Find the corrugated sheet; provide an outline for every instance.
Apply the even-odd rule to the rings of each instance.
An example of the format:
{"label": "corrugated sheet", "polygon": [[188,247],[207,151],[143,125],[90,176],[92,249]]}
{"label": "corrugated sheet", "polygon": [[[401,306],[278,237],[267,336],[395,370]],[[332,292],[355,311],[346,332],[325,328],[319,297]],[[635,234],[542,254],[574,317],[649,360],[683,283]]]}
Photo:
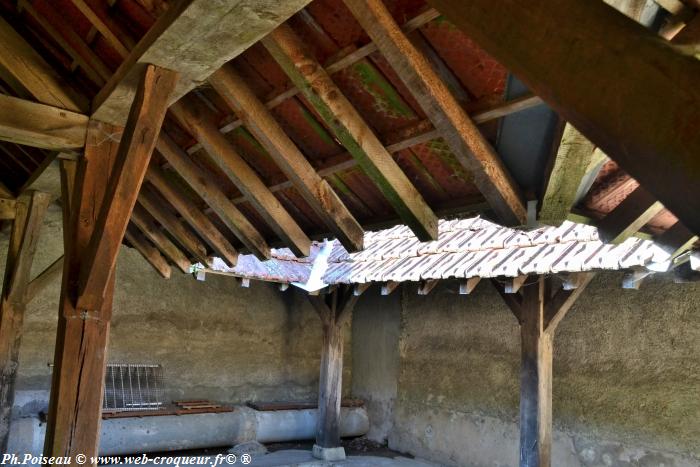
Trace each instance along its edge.
{"label": "corrugated sheet", "polygon": [[[671,257],[652,242],[632,237],[619,245],[605,244],[600,241],[595,227],[567,222],[558,227],[542,227],[528,232],[500,226],[479,217],[461,220],[441,220],[439,224],[439,239],[431,242],[420,242],[406,226],[401,225],[381,231],[365,233],[365,250],[349,254],[336,239],[333,243],[323,281],[327,284],[344,284],[394,281],[399,282],[438,279],[481,277],[514,277],[530,274],[548,274],[606,270],[623,270],[646,267],[656,271],[665,269]],[[262,262],[251,255],[241,255],[236,268],[228,268],[218,261],[215,270],[253,279],[283,282],[306,282],[321,244],[314,244],[310,258],[296,259],[288,249],[273,250],[273,259]]]}

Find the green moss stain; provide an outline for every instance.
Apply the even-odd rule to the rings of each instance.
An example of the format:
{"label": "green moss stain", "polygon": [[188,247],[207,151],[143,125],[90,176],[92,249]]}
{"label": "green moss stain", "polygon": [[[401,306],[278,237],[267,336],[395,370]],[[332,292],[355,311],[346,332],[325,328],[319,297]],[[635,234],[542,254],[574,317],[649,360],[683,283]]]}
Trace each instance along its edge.
{"label": "green moss stain", "polygon": [[363,87],[375,100],[374,106],[380,112],[396,118],[415,118],[416,116],[412,110],[403,100],[395,89],[374,66],[366,60],[362,60],[352,66],[352,70],[359,79]]}
{"label": "green moss stain", "polygon": [[323,125],[317,120],[313,114],[300,103],[299,102],[299,106],[302,117],[310,126],[313,130],[321,139],[325,144],[332,146],[337,146],[336,142]]}

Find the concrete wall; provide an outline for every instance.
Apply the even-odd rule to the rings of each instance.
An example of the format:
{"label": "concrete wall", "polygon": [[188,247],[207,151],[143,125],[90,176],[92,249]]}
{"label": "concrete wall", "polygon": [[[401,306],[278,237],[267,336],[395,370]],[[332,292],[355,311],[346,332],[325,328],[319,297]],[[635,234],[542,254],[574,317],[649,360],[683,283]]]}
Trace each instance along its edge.
{"label": "concrete wall", "polygon": [[[267,283],[252,282],[249,289],[240,287],[231,277],[208,275],[203,283],[173,268],[173,278],[163,280],[135,250],[123,246],[118,260],[116,289],[108,357],[109,362],[138,363],[158,363],[164,366],[168,398],[205,398],[229,402],[242,402],[250,400],[316,400],[319,373],[321,330],[319,318],[302,295],[290,289],[283,293]],[[60,280],[56,281],[30,304],[26,312],[20,358],[17,404],[26,408],[14,411],[20,416],[35,411],[44,404],[49,386],[54,349]],[[37,274],[62,254],[61,214],[58,207],[52,205],[40,237],[33,274]],[[8,231],[0,234],[0,274],[4,274]],[[351,352],[346,352],[345,387],[350,390]],[[350,333],[348,324],[347,337],[349,346]]]}
{"label": "concrete wall", "polygon": [[[388,438],[389,447],[449,465],[480,466],[518,466],[519,330],[514,317],[488,282],[481,283],[472,296],[458,296],[456,285],[440,285],[428,296],[418,296],[414,287],[408,286],[388,297],[378,297],[378,289],[367,290],[353,318],[353,391],[359,395],[370,394],[372,416],[393,412],[392,422],[375,418],[370,434],[379,440]],[[607,274],[598,276],[558,328],[555,340],[553,400],[554,428],[553,466],[698,466],[700,460],[700,284],[674,284],[667,278],[650,279],[639,291],[622,291],[619,275]],[[398,383],[381,378],[385,368],[398,372]],[[384,401],[391,411],[377,410],[376,398]],[[386,348],[398,340],[398,352]],[[391,328],[400,323],[399,339]]]}

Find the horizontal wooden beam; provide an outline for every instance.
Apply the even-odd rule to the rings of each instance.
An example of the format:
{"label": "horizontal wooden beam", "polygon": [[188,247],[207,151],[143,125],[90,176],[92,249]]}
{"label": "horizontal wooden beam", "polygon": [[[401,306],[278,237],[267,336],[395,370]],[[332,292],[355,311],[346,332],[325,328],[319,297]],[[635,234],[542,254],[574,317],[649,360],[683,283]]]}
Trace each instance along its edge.
{"label": "horizontal wooden beam", "polygon": [[422,241],[436,240],[437,236],[437,218],[418,191],[357,111],[337,87],[328,74],[307,49],[301,40],[288,25],[282,25],[265,38],[262,43],[296,86],[300,89],[306,98],[367,175],[375,184],[402,219]]}
{"label": "horizontal wooden beam", "polygon": [[[675,47],[602,1],[556,0],[537,0],[529,2],[510,0],[494,3],[488,0],[429,0],[429,2],[514,74],[592,142],[606,153],[679,218],[693,232],[700,233],[700,157],[700,92],[696,85],[700,80],[700,65],[694,48]],[[590,85],[600,81],[600,76],[611,77],[604,87]],[[635,50],[621,59],[620,50]]]}
{"label": "horizontal wooden beam", "polygon": [[508,225],[525,225],[527,214],[520,189],[493,148],[466,113],[427,59],[403,33],[389,11],[381,0],[344,0],[344,2],[390,64],[444,139],[461,165],[467,169],[474,178],[474,182],[502,221]]}
{"label": "horizontal wooden beam", "polygon": [[83,148],[85,144],[88,116],[50,106],[0,94],[0,140],[35,147],[59,151]]}
{"label": "horizontal wooden beam", "polygon": [[306,5],[310,0],[287,0],[283,2],[270,2],[262,0],[184,0],[172,3],[138,43],[93,101],[93,118],[122,126],[127,118],[130,103],[133,99],[139,78],[146,64],[151,63],[180,73],[180,79],[170,101],[174,102],[202,83],[225,63],[237,56]]}
{"label": "horizontal wooden beam", "polygon": [[362,249],[364,234],[363,229],[328,183],[320,176],[294,143],[240,75],[231,65],[226,65],[210,77],[209,81],[219,94],[245,123],[246,127],[263,147],[313,210],[349,252],[354,252]]}

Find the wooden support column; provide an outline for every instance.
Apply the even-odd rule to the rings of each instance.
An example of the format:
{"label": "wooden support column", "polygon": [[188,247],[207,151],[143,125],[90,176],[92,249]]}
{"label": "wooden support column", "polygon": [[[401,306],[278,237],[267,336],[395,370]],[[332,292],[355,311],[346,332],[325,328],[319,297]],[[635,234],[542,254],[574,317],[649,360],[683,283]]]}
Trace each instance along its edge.
{"label": "wooden support column", "polygon": [[520,445],[519,466],[524,467],[549,467],[551,463],[552,421],[552,384],[553,338],[557,326],[593,278],[593,273],[581,273],[575,282],[579,285],[572,290],[560,289],[551,296],[552,278],[539,277],[533,283],[522,286],[522,293],[508,294],[500,282],[493,280],[492,282],[520,324],[521,334],[520,407]]}
{"label": "wooden support column", "polygon": [[326,295],[309,296],[309,299],[319,315],[323,328],[323,339],[319,385],[318,416],[316,435],[316,443],[313,449],[314,456],[326,460],[341,460],[345,458],[344,450],[340,445],[340,414],[342,390],[343,350],[343,337],[342,328],[351,315],[359,296],[355,294],[353,286],[343,286]]}
{"label": "wooden support column", "polygon": [[0,300],[0,452],[7,452],[7,446],[18,366],[19,351],[22,335],[22,327],[25,309],[28,301],[27,293],[30,277],[30,273],[40,231],[51,196],[45,193],[34,192],[20,197],[15,204],[16,212],[9,244],[2,293]]}

